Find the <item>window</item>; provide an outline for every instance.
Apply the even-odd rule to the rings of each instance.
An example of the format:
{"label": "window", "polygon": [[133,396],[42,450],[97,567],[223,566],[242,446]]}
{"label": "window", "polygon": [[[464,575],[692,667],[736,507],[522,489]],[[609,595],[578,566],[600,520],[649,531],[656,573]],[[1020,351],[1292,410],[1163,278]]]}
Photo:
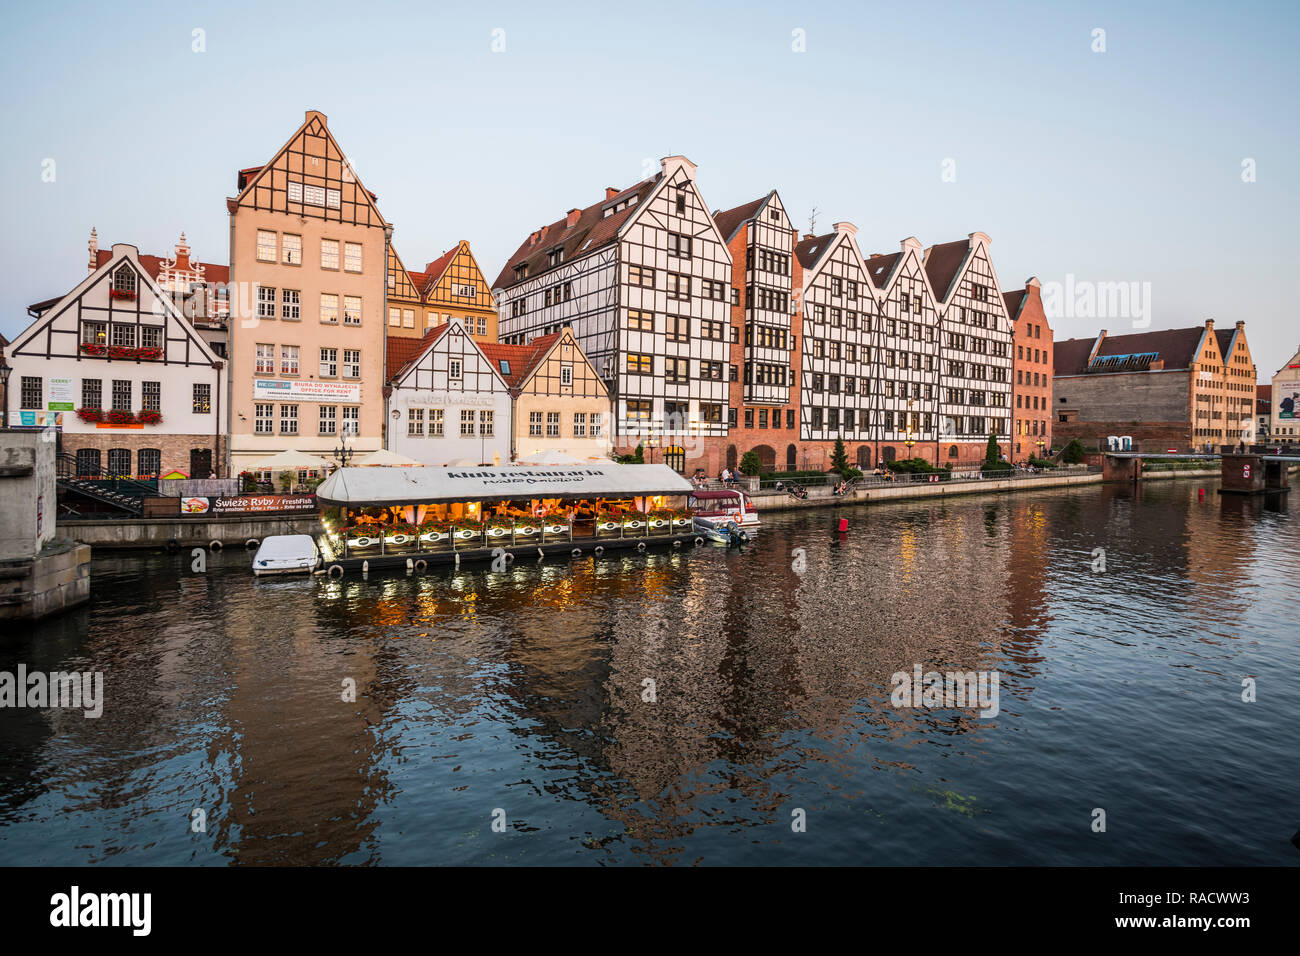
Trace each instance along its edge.
{"label": "window", "polygon": [[573,436],[576,438],[583,438],[586,434],[586,413],[578,412],[573,413]]}
{"label": "window", "polygon": [[344,325],[359,326],[362,324],[362,299],[358,296],[344,296]]}
{"label": "window", "polygon": [[273,414],[274,406],[269,403],[257,403],[255,406],[255,434],[272,434],[274,430],[273,425]]}
{"label": "window", "polygon": [[274,374],[275,370],[275,348],[274,344],[258,343],[256,346],[256,374]]}
{"label": "window", "polygon": [[689,342],[689,318],[685,316],[669,315],[666,319],[666,340],[676,342]]}
{"label": "window", "polygon": [[211,384],[207,383],[194,383],[193,387],[192,402],[192,411],[196,414],[207,414],[211,412]]}
{"label": "window", "polygon": [[142,410],[155,411],[161,411],[161,383],[156,381],[142,381],[142,393],[141,406]]}
{"label": "window", "polygon": [[751,408],[744,408],[744,427],[751,430],[754,426],[754,410]]}
{"label": "window", "polygon": [[344,378],[360,378],[360,350],[352,349],[343,349],[343,367],[342,374]]}
{"label": "window", "polygon": [[112,410],[132,410],[133,402],[133,383],[128,380],[113,380]]}
{"label": "window", "polygon": [[277,257],[277,235],[274,231],[258,230],[257,237],[256,257],[258,261],[275,262]]}
{"label": "window", "polygon": [[21,381],[20,400],[22,409],[28,409],[43,410],[43,377],[22,376]]}
{"label": "window", "polygon": [[281,345],[281,359],[280,370],[281,374],[292,375],[297,375],[299,372],[299,347],[290,345]]}
{"label": "window", "polygon": [[627,415],[628,420],[635,421],[649,421],[652,413],[652,403],[648,400],[628,400],[626,404]]}
{"label": "window", "polygon": [[546,437],[560,437],[560,412],[546,412]]}
{"label": "window", "polygon": [[302,203],[303,201],[303,183],[294,181],[288,183],[288,201]]}
{"label": "window", "polygon": [[339,244],[338,240],[326,239],[321,239],[321,260],[320,267],[323,269],[338,270],[339,266]]}
{"label": "window", "polygon": [[603,413],[597,412],[590,413],[591,438],[598,438],[602,436],[603,422],[602,424]]}
{"label": "window", "polygon": [[102,379],[82,379],[82,397],[81,406],[87,408],[102,408]]}
{"label": "window", "polygon": [[128,265],[124,264],[114,272],[112,292],[116,298],[134,298],[137,287],[135,274]]}
{"label": "window", "polygon": [[724,336],[724,323],[717,321],[703,320],[700,326],[702,338],[718,341],[722,341]]}
{"label": "window", "polygon": [[570,364],[562,364],[560,378],[561,386],[572,386],[573,382],[573,366]]}
{"label": "window", "polygon": [[140,329],[141,339],[141,346],[145,348],[161,348],[162,342],[162,328],[158,326],[141,325]]}
{"label": "window", "polygon": [[722,405],[714,403],[701,403],[700,408],[700,414],[702,422],[711,423],[722,423]]}
{"label": "window", "polygon": [[149,448],[143,448],[138,451],[138,478],[156,477],[161,472],[161,449]]}
{"label": "window", "polygon": [[462,361],[459,359],[449,359],[448,375],[451,380],[462,380]]}
{"label": "window", "polygon": [[435,437],[443,437],[444,433],[444,411],[441,409],[429,409],[428,414],[428,436],[432,438]]}
{"label": "window", "polygon": [[324,324],[337,324],[339,316],[339,298],[337,294],[321,293],[320,298],[320,321]]}
{"label": "window", "polygon": [[706,279],[702,283],[702,295],[708,299],[720,301],[724,301],[725,287],[724,282]]}
{"label": "window", "polygon": [[337,359],[337,348],[329,347],[322,347],[320,350],[320,377],[336,377],[338,372]]}
{"label": "window", "polygon": [[415,327],[414,316],[414,310],[406,309],[403,312],[403,328],[413,329]]}
{"label": "window", "polygon": [[281,294],[281,318],[285,320],[296,321],[300,319],[300,309],[301,303],[300,290],[282,289]]}
{"label": "window", "polygon": [[678,215],[684,215],[686,212],[687,200],[685,194],[679,190],[675,198],[675,207]]}
{"label": "window", "polygon": [[674,273],[668,273],[667,298],[675,300],[686,300],[690,298],[691,290],[691,280],[689,275]]}
{"label": "window", "polygon": [[298,434],[298,405],[294,404],[284,404],[280,406],[280,434],[285,435],[294,435]]}
{"label": "window", "polygon": [[[482,316],[477,318],[477,334],[481,336],[487,336],[487,318]],[[568,298],[568,293],[569,285],[566,283],[566,298]]]}
{"label": "window", "polygon": [[735,382],[738,381],[738,366],[732,363],[729,367],[729,381]]}
{"label": "window", "polygon": [[786,429],[794,429],[794,411],[791,409],[786,411]]}
{"label": "window", "polygon": [[654,314],[650,312],[645,312],[634,310],[629,310],[628,315],[629,328],[634,331],[643,331],[652,332],[654,329]]}
{"label": "window", "polygon": [[654,288],[655,284],[654,269],[636,265],[629,265],[629,283],[632,285]]}
{"label": "window", "polygon": [[677,233],[669,233],[669,254],[681,258],[691,258],[691,237]]}
{"label": "window", "polygon": [[564,260],[564,251],[562,246],[558,246],[548,251],[548,266],[555,266],[561,264]]}
{"label": "window", "polygon": [[264,318],[271,319],[275,318],[276,312],[276,289],[258,286],[258,318]]}
{"label": "window", "polygon": [[700,366],[702,379],[714,381],[723,381],[723,362],[702,361]]}
{"label": "window", "polygon": [[136,343],[136,327],[133,325],[128,325],[120,323],[113,323],[111,327],[111,344],[116,346],[135,347]]}
{"label": "window", "polygon": [[282,238],[281,248],[282,260],[284,264],[302,265],[302,235],[284,234]]}
{"label": "window", "polygon": [[362,245],[359,243],[348,242],[344,244],[344,270],[348,272],[359,273],[362,271]]}
{"label": "window", "polygon": [[107,458],[107,471],[110,476],[127,477],[131,475],[131,449],[117,448],[108,449]]}
{"label": "window", "polygon": [[542,412],[529,412],[529,437],[542,437]]}
{"label": "window", "polygon": [[408,408],[408,437],[422,437],[424,434],[424,408]]}
{"label": "window", "polygon": [[401,327],[401,309],[394,307],[390,307],[388,313],[388,323],[390,327]]}
{"label": "window", "polygon": [[319,408],[319,427],[318,432],[322,435],[334,435],[337,431],[337,406],[329,405],[321,405]]}
{"label": "window", "polygon": [[684,384],[689,381],[689,360],[685,358],[671,357],[665,358],[665,380],[671,384]]}
{"label": "window", "polygon": [[481,437],[493,437],[494,433],[494,410],[479,410],[479,433]]}
{"label": "window", "polygon": [[472,409],[462,409],[460,417],[460,435],[463,437],[472,437],[474,434],[475,418],[475,411]]}
{"label": "window", "polygon": [[651,374],[653,368],[651,355],[640,353],[629,353],[627,357],[627,372],[635,374]]}
{"label": "window", "polygon": [[341,208],[341,195],[339,190],[335,189],[326,189],[326,203],[327,207],[337,209]]}
{"label": "window", "polygon": [[83,322],[81,329],[81,342],[89,344],[105,344],[107,336],[107,328],[106,323],[100,322]]}

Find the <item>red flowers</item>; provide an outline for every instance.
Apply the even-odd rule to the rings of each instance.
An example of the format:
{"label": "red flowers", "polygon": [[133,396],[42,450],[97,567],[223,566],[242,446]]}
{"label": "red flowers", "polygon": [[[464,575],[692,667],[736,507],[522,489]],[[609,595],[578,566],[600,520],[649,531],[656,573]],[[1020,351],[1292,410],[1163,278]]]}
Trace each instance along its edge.
{"label": "red flowers", "polygon": [[140,424],[149,425],[156,425],[162,423],[162,416],[159,411],[151,410],[142,410],[136,414],[136,419]]}
{"label": "red flowers", "polygon": [[130,424],[135,424],[135,417],[134,413],[124,410],[110,410],[104,413],[104,422],[111,424],[117,424],[121,425]]}
{"label": "red flowers", "polygon": [[103,421],[103,410],[99,408],[93,408],[87,407],[77,409],[76,413],[79,419],[85,423],[98,423]]}
{"label": "red flowers", "polygon": [[106,346],[98,343],[82,343],[79,350],[86,355],[101,357],[107,355],[110,359],[153,361],[162,357],[162,349],[158,347],[133,347],[113,345]]}
{"label": "red flowers", "polygon": [[160,412],[152,410],[142,410],[137,413],[126,410],[110,410],[106,411],[100,408],[87,407],[77,409],[76,413],[80,421],[89,424],[131,425],[135,424],[148,425],[157,425],[162,424],[163,418]]}
{"label": "red flowers", "polygon": [[123,289],[113,288],[109,290],[110,298],[118,300],[136,300],[136,295],[135,291]]}

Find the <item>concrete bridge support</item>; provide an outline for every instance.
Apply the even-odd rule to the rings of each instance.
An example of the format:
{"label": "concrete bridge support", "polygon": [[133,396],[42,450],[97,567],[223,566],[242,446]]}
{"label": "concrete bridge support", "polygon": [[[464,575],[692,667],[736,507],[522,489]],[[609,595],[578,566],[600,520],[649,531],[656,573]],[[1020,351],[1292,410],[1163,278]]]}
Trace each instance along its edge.
{"label": "concrete bridge support", "polygon": [[1137,482],[1141,479],[1142,467],[1142,459],[1135,457],[1121,457],[1110,455],[1105,455],[1102,468],[1103,481],[1108,482],[1122,481],[1129,482]]}

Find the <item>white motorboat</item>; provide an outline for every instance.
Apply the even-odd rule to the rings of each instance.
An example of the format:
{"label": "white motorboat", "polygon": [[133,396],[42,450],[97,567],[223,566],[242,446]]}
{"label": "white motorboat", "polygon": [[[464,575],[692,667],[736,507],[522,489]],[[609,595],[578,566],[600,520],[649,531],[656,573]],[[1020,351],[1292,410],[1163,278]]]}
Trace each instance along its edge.
{"label": "white motorboat", "polygon": [[321,562],[321,557],[315,541],[309,534],[269,536],[263,540],[253,560],[253,573],[257,576],[279,574],[311,574]]}

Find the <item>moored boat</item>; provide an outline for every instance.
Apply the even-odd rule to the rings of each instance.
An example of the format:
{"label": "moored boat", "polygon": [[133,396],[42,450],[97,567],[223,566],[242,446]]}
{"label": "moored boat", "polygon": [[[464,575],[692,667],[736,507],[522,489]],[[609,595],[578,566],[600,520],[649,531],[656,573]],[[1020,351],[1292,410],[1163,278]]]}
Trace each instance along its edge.
{"label": "moored boat", "polygon": [[688,498],[687,506],[695,516],[705,518],[715,522],[729,521],[741,527],[752,531],[759,526],[759,518],[755,504],[749,496],[736,489],[720,489],[718,490],[692,490]]}
{"label": "moored boat", "polygon": [[309,534],[268,536],[262,541],[254,558],[252,568],[255,576],[290,574],[310,574],[321,563],[321,556],[316,543]]}

